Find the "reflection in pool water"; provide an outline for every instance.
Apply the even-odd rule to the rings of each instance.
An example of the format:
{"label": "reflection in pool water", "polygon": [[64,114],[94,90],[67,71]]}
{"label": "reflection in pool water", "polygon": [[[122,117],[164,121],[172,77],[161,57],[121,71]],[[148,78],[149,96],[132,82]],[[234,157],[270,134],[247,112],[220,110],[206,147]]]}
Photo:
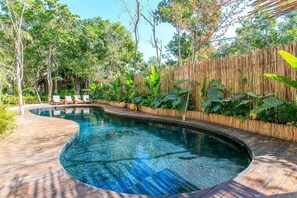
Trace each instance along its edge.
{"label": "reflection in pool water", "polygon": [[78,137],[68,146],[62,154],[60,160],[66,171],[71,175],[81,181],[97,187],[118,192],[132,194],[159,195],[175,194],[185,192],[189,192],[210,187],[235,176],[246,168],[250,162],[250,158],[247,151],[240,146],[229,141],[202,132],[176,127],[137,121],[127,118],[122,118],[104,114],[103,110],[95,107],[85,108],[66,108],[59,107],[50,109],[39,109],[31,112],[44,116],[58,117],[75,121],[79,123],[80,127],[80,132]]}

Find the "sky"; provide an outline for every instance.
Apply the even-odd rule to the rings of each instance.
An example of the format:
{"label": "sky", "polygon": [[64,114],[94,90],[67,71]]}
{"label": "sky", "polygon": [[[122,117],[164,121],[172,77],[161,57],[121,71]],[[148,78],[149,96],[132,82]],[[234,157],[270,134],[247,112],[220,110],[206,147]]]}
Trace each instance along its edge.
{"label": "sky", "polygon": [[[133,31],[133,26],[130,22],[130,19],[128,15],[125,11],[120,1],[121,0],[60,0],[61,3],[68,5],[73,14],[79,15],[82,19],[93,18],[99,16],[103,19],[112,22],[121,22],[128,30]],[[144,59],[147,61],[150,57],[155,56],[155,49],[151,46],[150,42],[152,33],[151,28],[144,20],[141,20],[139,27],[140,38],[139,47],[139,51],[143,53]],[[157,28],[157,36],[162,42],[163,48],[165,52],[165,47],[174,35],[175,30],[170,24],[166,23],[161,23]],[[143,14],[147,16],[149,11],[155,9],[161,0],[143,0]],[[235,29],[237,25],[233,26],[235,27],[230,27],[227,33],[226,37],[231,37],[235,36]],[[133,6],[134,0],[125,0]]]}

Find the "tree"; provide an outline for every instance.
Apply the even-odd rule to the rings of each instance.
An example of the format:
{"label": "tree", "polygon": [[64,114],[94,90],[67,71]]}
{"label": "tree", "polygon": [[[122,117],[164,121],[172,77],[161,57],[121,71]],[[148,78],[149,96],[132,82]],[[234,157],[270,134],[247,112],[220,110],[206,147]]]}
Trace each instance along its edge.
{"label": "tree", "polygon": [[246,54],[253,50],[257,49],[261,49],[267,47],[276,47],[279,45],[285,45],[289,43],[295,43],[297,40],[297,12],[293,12],[284,16],[282,20],[277,20],[268,12],[261,12],[256,14],[251,18],[246,18],[240,22],[240,27],[236,29],[236,36],[231,43],[222,43],[218,49],[213,53],[213,57],[218,57],[232,55],[239,55]]}
{"label": "tree", "polygon": [[151,20],[149,18],[142,14],[141,15],[149,24],[151,27],[152,31],[152,35],[151,44],[154,49],[155,47],[156,53],[157,64],[160,70],[161,65],[162,51],[162,41],[157,38],[156,33],[156,29],[158,25],[158,16],[156,11],[152,11],[149,13]]}
{"label": "tree", "polygon": [[133,29],[134,35],[134,41],[135,47],[134,51],[133,66],[134,70],[136,71],[137,66],[138,54],[139,36],[139,25],[141,13],[142,11],[141,4],[140,0],[135,0],[135,12],[133,13],[132,14],[131,9],[127,2],[124,0],[119,0],[121,1],[126,12],[127,12],[134,27]]}
{"label": "tree", "polygon": [[127,65],[133,57],[134,48],[130,33],[119,23],[116,23],[112,24],[107,24],[107,25],[104,30],[105,32],[105,36],[107,51],[107,53],[104,59],[105,63],[106,62],[109,69],[109,74],[110,76],[122,74],[126,72],[128,68]]}
{"label": "tree", "polygon": [[22,28],[25,10],[30,6],[31,1],[27,0],[4,0],[1,4],[2,8],[7,15],[9,19],[8,27],[7,29],[14,45],[15,56],[14,61],[16,73],[16,83],[17,87],[18,99],[19,111],[21,115],[24,115],[23,101],[22,94],[22,89],[23,69],[23,65],[24,61],[23,57],[23,35],[24,33]]}
{"label": "tree", "polygon": [[[179,33],[175,33],[172,39],[167,45],[166,47],[167,51],[179,60],[180,59],[183,61],[184,61],[190,57],[192,49],[191,48],[191,43],[190,36],[184,32],[180,35],[177,34]],[[180,55],[180,58],[179,57]]]}
{"label": "tree", "polygon": [[[211,40],[218,38],[223,35],[227,30],[230,25],[234,22],[236,16],[240,13],[244,6],[240,6],[245,2],[242,0],[206,0],[198,1],[188,0],[179,2],[185,9],[189,10],[189,14],[182,25],[183,29],[190,34],[191,38],[192,50],[192,65],[190,69],[190,88],[192,85],[192,76],[194,68],[196,64],[197,56],[197,51],[209,45]],[[185,112],[183,116],[183,120],[185,120],[187,111],[190,94],[188,91]]]}
{"label": "tree", "polygon": [[177,38],[177,42],[178,50],[177,48],[178,56],[178,62],[179,66],[182,66],[183,62],[182,55],[182,36],[181,38],[182,30],[182,26],[185,20],[189,17],[191,11],[187,8],[189,7],[184,7],[184,4],[182,0],[162,0],[158,5],[158,7],[157,12],[162,22],[166,22],[172,24],[175,28],[177,32],[176,36]]}
{"label": "tree", "polygon": [[61,62],[61,58],[64,58],[63,53],[61,53],[63,47],[67,44],[73,44],[76,38],[73,33],[73,27],[77,18],[68,10],[67,6],[60,4],[53,0],[37,0],[34,3],[35,12],[31,13],[30,20],[33,25],[30,28],[30,34],[32,35],[34,42],[34,50],[37,50],[37,57],[42,61],[38,68],[41,66],[46,66],[42,70],[46,71],[48,90],[48,101],[50,104],[53,88],[53,81],[52,76],[54,71],[56,74]]}

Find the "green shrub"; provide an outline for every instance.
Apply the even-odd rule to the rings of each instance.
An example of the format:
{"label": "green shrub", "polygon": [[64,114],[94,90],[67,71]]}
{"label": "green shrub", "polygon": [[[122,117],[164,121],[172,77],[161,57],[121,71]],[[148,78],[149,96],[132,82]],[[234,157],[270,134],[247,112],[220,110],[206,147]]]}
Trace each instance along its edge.
{"label": "green shrub", "polygon": [[7,106],[0,104],[0,138],[2,138],[6,135],[12,132],[15,127],[14,121],[15,117],[15,113],[11,111],[8,110]]}
{"label": "green shrub", "polygon": [[65,98],[65,96],[71,96],[75,95],[75,90],[73,89],[68,89],[70,90],[66,89],[62,90],[64,89],[60,90],[59,90],[58,94],[61,98]]}
{"label": "green shrub", "polygon": [[287,102],[284,102],[278,106],[274,108],[270,108],[265,111],[260,112],[258,115],[258,119],[263,121],[276,123],[279,124],[284,124],[297,126],[297,107],[295,104]]}
{"label": "green shrub", "polygon": [[[18,96],[14,95],[3,94],[1,97],[1,102],[2,100],[3,104],[11,105],[15,106],[18,105]],[[38,97],[35,95],[26,95],[28,96],[23,96],[23,104],[38,104],[39,102]]]}

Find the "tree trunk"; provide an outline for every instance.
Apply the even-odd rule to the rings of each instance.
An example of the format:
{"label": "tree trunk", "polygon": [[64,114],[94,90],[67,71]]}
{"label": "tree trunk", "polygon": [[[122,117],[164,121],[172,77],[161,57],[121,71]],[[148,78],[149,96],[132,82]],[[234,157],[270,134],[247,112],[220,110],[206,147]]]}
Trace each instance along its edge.
{"label": "tree trunk", "polygon": [[41,99],[39,94],[38,85],[37,81],[34,81],[34,88],[38,99],[40,104],[42,103]]}
{"label": "tree trunk", "polygon": [[23,101],[22,94],[22,83],[21,85],[22,77],[22,69],[23,67],[22,62],[23,64],[22,57],[22,45],[21,36],[19,35],[18,34],[15,40],[15,44],[16,62],[16,72],[17,76],[16,77],[16,81],[18,97],[18,102],[20,115],[24,115]]}
{"label": "tree trunk", "polygon": [[[197,50],[196,45],[193,45],[192,56],[192,63],[191,67],[189,71],[189,77],[190,89],[192,89],[192,77],[193,73],[192,75],[195,66],[196,60],[196,54]],[[187,98],[186,102],[185,111],[182,117],[183,121],[186,121],[186,116],[189,102],[190,96],[190,90],[187,94]]]}
{"label": "tree trunk", "polygon": [[134,30],[135,42],[135,47],[134,56],[133,65],[134,71],[136,71],[137,57],[138,48],[139,40],[139,34],[138,27],[140,16],[140,1],[138,0],[136,0],[136,18],[134,26]]}
{"label": "tree trunk", "polygon": [[52,53],[52,49],[50,46],[48,58],[47,69],[47,75],[48,91],[48,102],[50,105],[52,94],[53,85],[52,76],[51,65]]}
{"label": "tree trunk", "polygon": [[177,27],[178,39],[178,63],[180,68],[182,65],[181,49],[181,39],[180,35],[181,31],[179,26]]}

